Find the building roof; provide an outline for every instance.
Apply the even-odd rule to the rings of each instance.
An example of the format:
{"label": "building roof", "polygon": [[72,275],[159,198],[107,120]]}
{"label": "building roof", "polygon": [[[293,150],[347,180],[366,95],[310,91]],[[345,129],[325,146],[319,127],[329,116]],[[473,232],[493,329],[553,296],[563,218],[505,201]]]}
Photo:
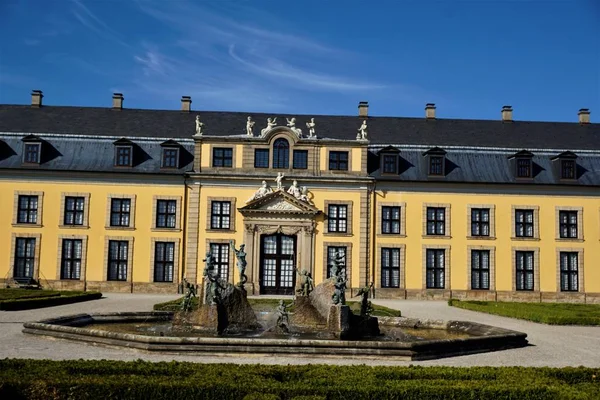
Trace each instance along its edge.
{"label": "building roof", "polygon": [[[276,117],[280,124],[285,125],[285,118],[297,117],[297,127],[306,131],[305,123],[314,117],[316,124],[316,133],[319,138],[354,139],[363,120],[358,116],[341,116],[274,114],[235,112],[152,110],[132,109],[114,110],[110,108],[55,106],[43,106],[39,108],[21,105],[0,105],[0,132],[77,134],[82,135],[121,137],[144,137],[173,139],[190,138],[195,132],[195,117],[199,114],[206,135],[245,135],[246,120],[249,115],[256,121],[255,134],[265,127],[267,117]],[[556,122],[538,122],[524,121],[504,122],[497,120],[434,119],[394,117],[369,117],[367,122],[370,143],[377,145],[397,144],[437,146],[441,147],[458,146],[527,149],[600,150],[600,124],[587,124]]]}

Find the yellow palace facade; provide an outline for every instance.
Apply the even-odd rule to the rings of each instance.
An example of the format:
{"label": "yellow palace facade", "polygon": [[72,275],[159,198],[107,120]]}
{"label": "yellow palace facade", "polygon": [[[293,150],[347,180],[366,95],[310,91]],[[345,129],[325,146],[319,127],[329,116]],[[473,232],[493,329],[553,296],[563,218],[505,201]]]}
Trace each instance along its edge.
{"label": "yellow palace facade", "polygon": [[45,288],[133,292],[180,292],[183,279],[200,284],[207,252],[213,255],[222,278],[237,282],[234,251],[244,244],[248,262],[246,289],[253,294],[293,294],[298,280],[297,270],[309,270],[317,283],[327,279],[332,258],[343,258],[350,280],[348,286],[353,293],[372,282],[375,297],[407,299],[478,299],[512,301],[554,301],[600,303],[600,125],[590,123],[588,110],[582,109],[573,123],[526,122],[513,120],[511,107],[503,106],[499,120],[457,120],[436,118],[434,104],[426,105],[424,118],[370,117],[367,103],[361,102],[356,116],[304,116],[192,111],[190,97],[182,97],[180,110],[144,110],[123,108],[123,95],[114,94],[112,108],[44,106],[41,91],[33,91],[31,105],[0,105],[0,282],[7,286],[36,283]]}

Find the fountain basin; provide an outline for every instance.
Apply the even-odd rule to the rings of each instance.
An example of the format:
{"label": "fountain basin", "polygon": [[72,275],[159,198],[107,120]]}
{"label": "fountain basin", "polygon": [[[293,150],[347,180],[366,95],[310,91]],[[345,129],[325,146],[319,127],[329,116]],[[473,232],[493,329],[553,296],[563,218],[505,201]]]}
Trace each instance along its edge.
{"label": "fountain basin", "polygon": [[[292,355],[331,357],[381,357],[405,360],[423,360],[500,350],[527,346],[526,333],[476,323],[461,321],[440,321],[422,320],[400,317],[379,317],[380,327],[393,329],[404,328],[416,330],[423,329],[441,329],[450,333],[465,334],[455,338],[409,341],[379,340],[372,338],[365,340],[309,339],[291,336],[283,338],[193,336],[153,336],[146,334],[126,333],[108,330],[111,324],[140,323],[167,323],[173,319],[173,312],[136,312],[80,314],[25,323],[23,331],[25,333],[111,346],[118,346],[152,352],[160,352],[203,355],[207,353],[219,354]],[[100,323],[108,329],[93,329],[88,326]]]}

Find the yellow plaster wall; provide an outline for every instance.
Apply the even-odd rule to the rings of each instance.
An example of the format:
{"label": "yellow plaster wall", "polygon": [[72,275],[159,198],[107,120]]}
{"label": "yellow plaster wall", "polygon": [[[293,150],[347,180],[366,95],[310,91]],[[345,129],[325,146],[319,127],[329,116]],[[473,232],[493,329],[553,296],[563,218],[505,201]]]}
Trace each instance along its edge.
{"label": "yellow plaster wall", "polygon": [[[556,248],[584,248],[584,291],[589,292],[600,292],[600,269],[597,264],[600,259],[600,238],[599,221],[600,197],[566,196],[483,194],[446,193],[428,193],[377,191],[377,203],[388,202],[406,202],[406,238],[377,236],[377,244],[393,243],[406,245],[406,256],[405,260],[407,289],[423,289],[423,245],[450,245],[451,290],[464,290],[468,289],[467,274],[471,259],[466,246],[495,246],[496,291],[511,291],[513,279],[512,252],[514,247],[540,247],[540,291],[557,292],[557,275]],[[423,237],[423,203],[451,203],[451,239]],[[467,239],[467,235],[470,225],[467,220],[467,208],[468,204],[495,204],[495,240]],[[539,206],[539,240],[512,240],[512,205]],[[557,241],[555,222],[557,217],[556,206],[567,207],[583,207],[583,226],[578,228],[584,230],[584,241]],[[376,271],[375,279],[380,281],[380,271]],[[376,265],[380,255],[375,248]],[[381,223],[378,215],[377,224]]]}
{"label": "yellow plaster wall", "polygon": [[[166,185],[150,184],[109,184],[77,182],[46,181],[42,182],[20,181],[0,181],[0,220],[0,244],[3,248],[0,252],[0,279],[6,277],[12,267],[10,250],[12,233],[42,233],[39,267],[40,279],[53,280],[61,278],[57,275],[59,240],[59,235],[88,235],[87,252],[86,279],[90,281],[105,281],[104,268],[105,237],[121,236],[134,238],[133,249],[133,266],[131,279],[136,282],[150,282],[151,238],[180,238],[179,264],[181,269],[181,256],[182,230],[155,232],[151,231],[152,223],[153,196],[180,196],[183,202],[184,193],[182,184]],[[23,224],[12,226],[12,212],[15,191],[36,191],[43,192],[42,227],[38,228],[28,227]],[[62,192],[71,193],[90,193],[89,208],[89,228],[60,228],[61,196]],[[108,194],[136,195],[134,229],[105,229]],[[178,217],[183,227],[183,216],[181,212]]]}
{"label": "yellow plaster wall", "polygon": [[351,171],[356,172],[360,172],[362,169],[361,161],[362,159],[362,149],[360,148],[355,148],[351,149],[351,151],[352,156],[351,157],[352,160]]}
{"label": "yellow plaster wall", "polygon": [[211,145],[206,143],[202,143],[201,146],[201,153],[203,156],[201,159],[201,167],[208,167],[212,166],[210,164],[212,157]]}

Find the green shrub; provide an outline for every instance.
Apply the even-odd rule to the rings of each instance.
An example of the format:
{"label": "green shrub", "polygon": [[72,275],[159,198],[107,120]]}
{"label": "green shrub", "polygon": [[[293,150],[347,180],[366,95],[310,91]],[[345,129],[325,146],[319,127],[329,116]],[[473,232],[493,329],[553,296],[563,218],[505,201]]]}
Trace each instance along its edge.
{"label": "green shrub", "polygon": [[444,398],[459,399],[507,399],[516,400],[593,399],[600,398],[599,368],[564,368],[482,367],[464,368],[442,367],[385,367],[306,365],[302,366],[203,364],[172,362],[155,363],[140,361],[133,362],[80,360],[59,361],[0,359],[0,398],[13,399],[164,399],[172,400],[200,398],[211,400],[270,400],[274,399],[297,400],[419,399],[428,400]]}
{"label": "green shrub", "polygon": [[0,289],[0,301],[12,299],[30,298],[47,297],[56,296],[60,296],[61,292],[60,291],[48,290],[30,289],[12,288],[7,289]]}
{"label": "green shrub", "polygon": [[455,299],[450,299],[448,304],[455,307],[509,317],[527,320],[534,322],[556,325],[600,325],[600,305],[592,304],[550,303],[529,303],[507,302],[469,301],[462,301]]}
{"label": "green shrub", "polygon": [[56,295],[33,298],[20,298],[4,300],[0,301],[0,310],[9,311],[13,311],[29,309],[55,306],[97,299],[102,298],[102,293],[96,292],[79,292],[75,291],[71,292],[66,291],[57,293],[60,295]]}

